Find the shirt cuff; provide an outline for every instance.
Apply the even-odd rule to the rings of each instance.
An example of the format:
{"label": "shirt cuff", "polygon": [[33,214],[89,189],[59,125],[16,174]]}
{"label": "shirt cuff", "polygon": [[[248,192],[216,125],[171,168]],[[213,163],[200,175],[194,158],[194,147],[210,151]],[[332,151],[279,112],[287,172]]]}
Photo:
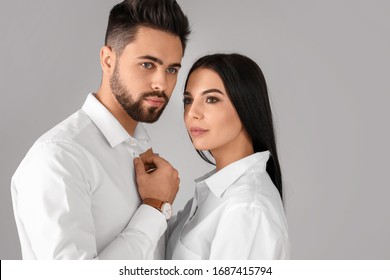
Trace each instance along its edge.
{"label": "shirt cuff", "polygon": [[130,229],[136,229],[143,233],[147,236],[152,240],[155,245],[158,241],[167,229],[167,224],[165,216],[160,212],[156,209],[148,205],[142,204],[135,213],[132,218],[127,228]]}

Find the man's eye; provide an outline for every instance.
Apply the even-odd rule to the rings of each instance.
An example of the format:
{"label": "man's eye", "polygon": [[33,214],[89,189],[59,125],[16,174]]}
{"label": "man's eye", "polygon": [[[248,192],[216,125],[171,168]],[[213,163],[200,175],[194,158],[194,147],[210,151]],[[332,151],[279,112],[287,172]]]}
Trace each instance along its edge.
{"label": "man's eye", "polygon": [[171,74],[176,74],[178,71],[178,69],[176,68],[168,68],[166,71]]}
{"label": "man's eye", "polygon": [[144,68],[151,69],[153,68],[153,64],[151,63],[146,62],[141,64]]}

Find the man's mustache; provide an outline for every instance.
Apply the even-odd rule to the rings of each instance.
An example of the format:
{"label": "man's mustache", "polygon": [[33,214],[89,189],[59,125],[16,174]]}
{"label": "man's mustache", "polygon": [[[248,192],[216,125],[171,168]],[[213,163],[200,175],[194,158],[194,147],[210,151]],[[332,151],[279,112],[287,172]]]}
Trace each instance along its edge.
{"label": "man's mustache", "polygon": [[169,99],[167,95],[166,95],[164,91],[155,91],[153,92],[147,92],[142,95],[142,98],[153,97],[163,98],[167,104],[169,100]]}

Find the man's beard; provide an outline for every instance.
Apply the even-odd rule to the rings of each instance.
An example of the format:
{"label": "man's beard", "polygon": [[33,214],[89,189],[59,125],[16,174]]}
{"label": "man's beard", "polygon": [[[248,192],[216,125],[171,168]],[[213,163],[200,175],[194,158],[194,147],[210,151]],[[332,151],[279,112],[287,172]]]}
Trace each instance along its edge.
{"label": "man's beard", "polygon": [[[141,95],[138,100],[133,100],[130,93],[125,86],[120,80],[117,66],[116,65],[113,75],[110,80],[110,88],[116,99],[129,116],[134,120],[139,122],[152,123],[158,120],[165,108],[168,103],[169,99],[166,94],[162,91],[156,91],[146,92]],[[150,97],[151,96],[158,97],[164,99],[165,103],[161,108],[153,107],[143,107],[142,104],[146,97]]]}

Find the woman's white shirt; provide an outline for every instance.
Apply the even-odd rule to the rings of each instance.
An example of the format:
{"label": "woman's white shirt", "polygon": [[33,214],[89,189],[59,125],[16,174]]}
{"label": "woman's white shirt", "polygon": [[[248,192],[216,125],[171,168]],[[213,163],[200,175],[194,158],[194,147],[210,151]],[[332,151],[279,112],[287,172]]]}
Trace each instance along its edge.
{"label": "woman's white shirt", "polygon": [[171,219],[168,226],[167,237],[169,239],[166,252],[166,259],[288,259],[290,246],[289,241],[287,224],[281,199],[277,190],[266,170],[266,164],[271,153],[267,151],[254,154],[233,163],[218,171],[213,171],[196,180],[195,195],[177,215]]}

